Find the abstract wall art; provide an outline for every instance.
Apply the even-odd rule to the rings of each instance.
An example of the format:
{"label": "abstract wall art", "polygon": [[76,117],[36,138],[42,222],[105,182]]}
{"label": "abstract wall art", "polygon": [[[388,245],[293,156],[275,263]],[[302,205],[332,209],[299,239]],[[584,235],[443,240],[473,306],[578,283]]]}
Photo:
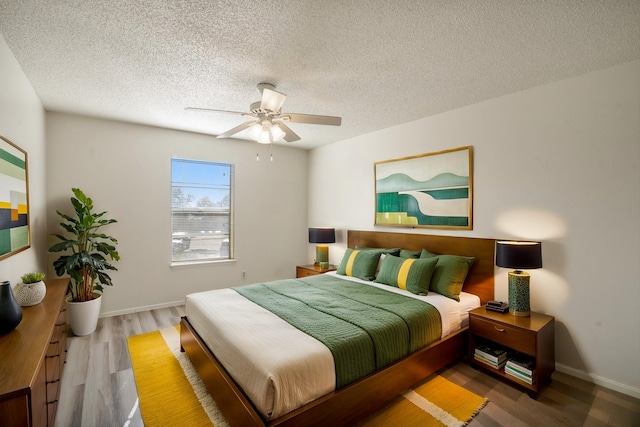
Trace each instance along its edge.
{"label": "abstract wall art", "polygon": [[452,229],[473,229],[473,146],[466,146],[447,150],[374,163],[375,185],[375,225],[382,226],[414,227]]}
{"label": "abstract wall art", "polygon": [[0,135],[0,260],[27,249],[30,247],[29,219],[28,186],[27,153],[9,140]]}

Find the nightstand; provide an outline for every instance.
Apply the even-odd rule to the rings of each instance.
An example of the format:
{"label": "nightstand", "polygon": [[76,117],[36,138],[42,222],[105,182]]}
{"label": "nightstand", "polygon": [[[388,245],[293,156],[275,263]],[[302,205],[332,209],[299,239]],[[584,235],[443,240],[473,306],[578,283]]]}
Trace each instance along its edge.
{"label": "nightstand", "polygon": [[337,266],[330,264],[328,269],[322,269],[311,264],[309,265],[302,265],[296,267],[296,278],[312,276],[325,273],[331,271],[337,270]]}
{"label": "nightstand", "polygon": [[[497,375],[528,390],[530,396],[535,399],[542,386],[549,382],[555,369],[555,322],[554,317],[539,313],[531,312],[530,317],[516,317],[508,313],[502,313],[486,310],[485,306],[472,310],[469,314],[469,360],[471,364]],[[535,369],[532,375],[532,385],[504,372],[504,366],[499,369],[495,369],[475,359],[474,354],[477,346],[485,343],[498,346],[507,351],[507,361],[511,357],[524,355],[535,360]]]}

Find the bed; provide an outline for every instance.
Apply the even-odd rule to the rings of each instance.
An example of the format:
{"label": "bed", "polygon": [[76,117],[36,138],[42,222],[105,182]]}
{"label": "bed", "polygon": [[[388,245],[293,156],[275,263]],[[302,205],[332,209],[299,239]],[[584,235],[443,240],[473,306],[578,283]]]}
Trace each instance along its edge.
{"label": "bed", "polygon": [[[187,310],[187,315],[181,321],[181,347],[187,354],[225,417],[232,426],[276,426],[299,425],[352,425],[367,415],[385,406],[398,394],[432,373],[457,360],[466,352],[467,327],[463,327],[436,339],[433,343],[421,348],[378,370],[335,390],[318,374],[318,383],[323,387],[328,387],[318,397],[298,408],[285,413],[275,412],[275,417],[265,416],[262,403],[254,394],[253,401],[227,370],[219,358],[229,363],[229,356],[220,351],[214,354],[207,344],[209,327],[204,327],[193,311]],[[363,231],[349,231],[348,232],[348,248],[401,248],[414,251],[425,250],[433,254],[448,254],[475,258],[466,278],[461,294],[473,294],[480,304],[493,299],[494,281],[494,239],[488,239]],[[244,310],[231,305],[227,314]],[[225,306],[218,306],[214,311],[223,311]],[[232,296],[236,291],[227,290]],[[313,347],[310,343],[301,347]],[[328,362],[320,360],[319,365]],[[246,317],[254,318],[253,313]],[[259,313],[257,317],[264,320]]]}

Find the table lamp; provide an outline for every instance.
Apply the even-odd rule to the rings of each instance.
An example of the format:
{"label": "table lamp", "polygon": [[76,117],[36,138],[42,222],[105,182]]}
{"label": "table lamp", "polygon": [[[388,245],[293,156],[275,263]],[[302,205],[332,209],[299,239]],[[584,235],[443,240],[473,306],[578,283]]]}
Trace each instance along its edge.
{"label": "table lamp", "polygon": [[521,241],[498,241],[496,244],[496,265],[500,267],[513,268],[516,270],[509,272],[508,293],[509,297],[509,312],[513,315],[519,317],[530,317],[530,274],[521,270],[528,269],[536,269],[542,267],[541,249],[541,242]]}
{"label": "table lamp", "polygon": [[309,236],[309,243],[316,243],[316,256],[314,266],[321,266],[321,263],[325,263],[328,269],[329,255],[329,249],[327,243],[335,243],[335,228],[308,228]]}

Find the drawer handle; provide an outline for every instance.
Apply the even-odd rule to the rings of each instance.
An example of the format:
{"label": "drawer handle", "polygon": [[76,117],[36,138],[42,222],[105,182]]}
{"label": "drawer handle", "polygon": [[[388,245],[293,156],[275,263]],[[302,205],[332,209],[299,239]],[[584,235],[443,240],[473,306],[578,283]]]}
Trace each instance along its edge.
{"label": "drawer handle", "polygon": [[44,357],[48,358],[53,358],[60,357],[60,354],[55,354],[57,355],[47,356]]}
{"label": "drawer handle", "polygon": [[52,401],[49,401],[45,404],[49,405],[54,404],[58,402],[58,399]]}
{"label": "drawer handle", "polygon": [[60,379],[55,379],[57,380],[50,381],[46,381],[46,384],[51,384],[55,383],[60,382]]}
{"label": "drawer handle", "polygon": [[494,329],[499,332],[504,332],[505,330],[504,328],[500,328],[496,326],[494,326]]}

